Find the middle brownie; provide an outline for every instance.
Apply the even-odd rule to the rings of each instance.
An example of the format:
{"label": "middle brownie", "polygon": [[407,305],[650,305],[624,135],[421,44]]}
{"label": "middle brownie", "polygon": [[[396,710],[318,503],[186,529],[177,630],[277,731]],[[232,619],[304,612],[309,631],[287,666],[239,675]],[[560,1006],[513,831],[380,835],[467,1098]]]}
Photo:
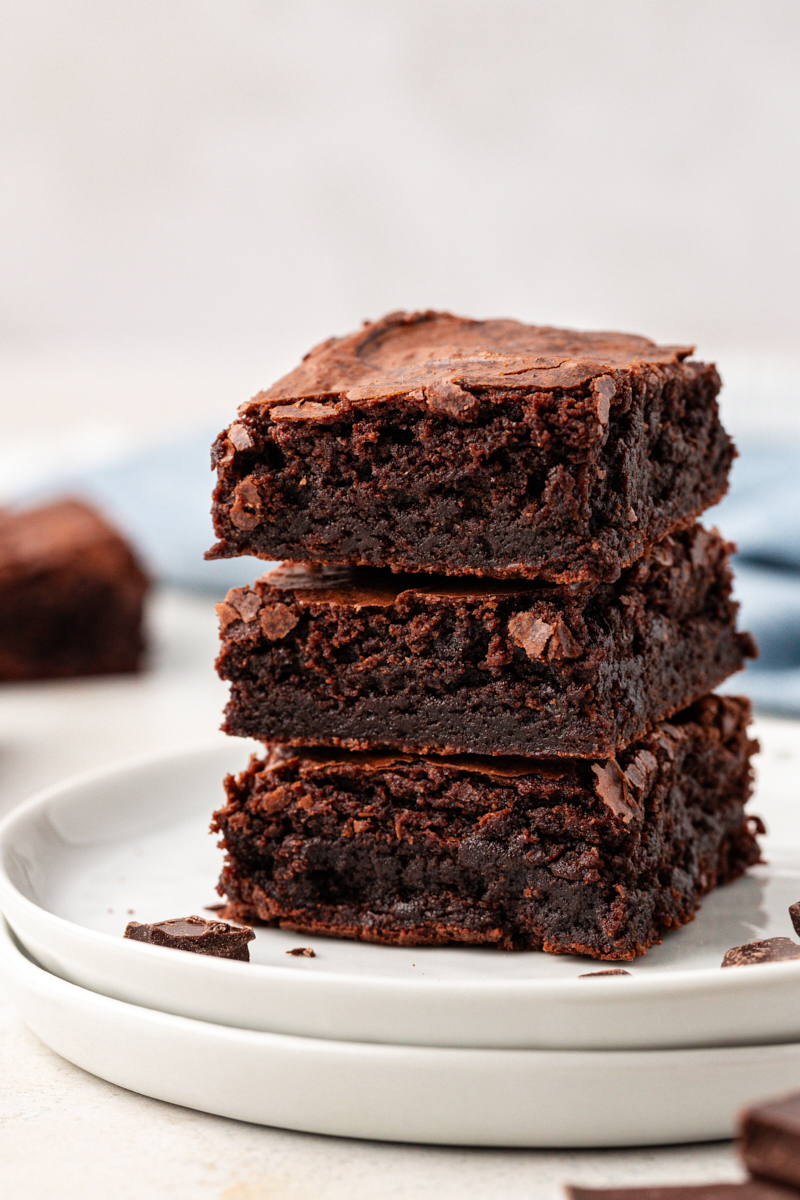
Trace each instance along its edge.
{"label": "middle brownie", "polygon": [[223,645],[216,668],[232,685],[224,728],[227,733],[295,745],[325,745],[361,749],[383,746],[407,751],[548,757],[609,757],[663,720],[714,688],[755,652],[751,637],[736,631],[728,561],[732,546],[698,525],[655,544],[613,584],[553,585],[534,582],[396,575],[386,570],[283,566],[248,588],[234,589],[218,607]]}

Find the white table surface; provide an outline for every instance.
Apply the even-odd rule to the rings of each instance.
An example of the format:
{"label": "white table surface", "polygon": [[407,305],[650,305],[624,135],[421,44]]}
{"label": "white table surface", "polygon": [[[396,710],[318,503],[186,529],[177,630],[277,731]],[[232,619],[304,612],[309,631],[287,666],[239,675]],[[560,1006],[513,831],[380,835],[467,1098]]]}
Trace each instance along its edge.
{"label": "white table surface", "polygon": [[[413,1197],[531,1200],[561,1196],[561,1183],[636,1184],[736,1179],[742,1175],[730,1144],[602,1152],[449,1149],[349,1141],[252,1126],[172,1106],[133,1094],[89,1075],[56,1056],[32,1035],[4,996],[0,980],[0,1192],[5,1200],[183,1200],[365,1200]],[[80,770],[145,751],[197,743],[215,736],[227,690],[213,672],[217,630],[211,598],[162,592],[151,605],[152,659],[150,670],[136,678],[0,686],[0,812],[36,791]]]}

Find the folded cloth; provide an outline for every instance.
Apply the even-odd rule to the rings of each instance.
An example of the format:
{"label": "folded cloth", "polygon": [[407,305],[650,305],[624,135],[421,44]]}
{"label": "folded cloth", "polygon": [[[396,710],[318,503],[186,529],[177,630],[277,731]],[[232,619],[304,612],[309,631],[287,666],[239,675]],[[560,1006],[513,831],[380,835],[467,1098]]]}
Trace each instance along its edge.
{"label": "folded cloth", "polygon": [[734,561],[736,595],[741,604],[740,624],[754,633],[760,648],[759,658],[748,666],[746,681],[737,675],[720,690],[748,692],[758,709],[787,714],[800,714],[800,443],[783,444],[751,442],[739,438],[740,458],[734,463],[729,494],[703,517],[705,524],[716,524],[726,537],[737,544],[739,552]]}
{"label": "folded cloth", "polygon": [[207,562],[202,556],[215,540],[210,515],[213,477],[210,466],[210,447],[219,429],[215,427],[176,441],[141,450],[109,464],[49,479],[46,483],[15,497],[19,502],[32,502],[58,495],[73,494],[93,503],[115,522],[137,548],[151,576],[175,587],[209,592],[219,600],[231,586],[244,586],[273,565],[251,557]]}
{"label": "folded cloth", "polygon": [[[725,536],[738,544],[735,591],[742,606],[740,624],[754,633],[761,648],[760,658],[748,666],[746,680],[739,674],[723,686],[725,691],[749,693],[759,709],[800,715],[800,444],[749,443],[739,438],[741,456],[734,465],[729,495],[703,518],[705,525],[717,525]],[[27,501],[70,492],[92,501],[113,519],[137,547],[152,574],[169,585],[204,591],[220,599],[230,587],[245,585],[274,565],[251,557],[207,562],[202,555],[214,540],[210,517],[210,497],[214,479],[209,470],[209,450],[216,428],[141,452],[113,464],[55,479],[20,498]]]}

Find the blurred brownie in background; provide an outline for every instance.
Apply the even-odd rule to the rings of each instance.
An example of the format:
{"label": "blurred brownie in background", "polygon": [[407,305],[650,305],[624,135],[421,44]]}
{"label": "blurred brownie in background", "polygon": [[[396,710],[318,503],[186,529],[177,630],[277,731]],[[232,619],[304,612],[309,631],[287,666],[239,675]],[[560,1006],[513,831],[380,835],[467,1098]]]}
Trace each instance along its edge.
{"label": "blurred brownie in background", "polygon": [[24,510],[0,509],[0,680],[23,680],[131,672],[140,667],[145,646],[142,626],[143,602],[150,583],[134,552],[122,536],[89,505],[74,499],[67,499]]}

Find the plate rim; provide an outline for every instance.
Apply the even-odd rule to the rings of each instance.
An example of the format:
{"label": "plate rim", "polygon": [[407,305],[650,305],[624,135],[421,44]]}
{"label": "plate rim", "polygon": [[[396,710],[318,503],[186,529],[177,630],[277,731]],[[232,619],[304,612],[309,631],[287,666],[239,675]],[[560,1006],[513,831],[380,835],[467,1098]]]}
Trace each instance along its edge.
{"label": "plate rim", "polygon": [[[155,751],[148,751],[83,771],[41,790],[11,810],[0,822],[0,910],[14,924],[6,909],[15,907],[35,922],[44,923],[84,943],[118,950],[125,941],[125,953],[149,956],[166,964],[176,952],[171,949],[137,942],[84,926],[54,913],[26,897],[9,878],[5,861],[16,826],[68,793],[147,768],[211,753],[222,755],[230,743],[217,739],[207,739]],[[599,989],[608,988],[607,977],[586,978],[475,978],[434,980],[420,976],[414,977],[356,975],[318,965],[313,972],[291,971],[284,964],[244,963],[203,955],[173,961],[177,970],[183,966],[195,972],[222,972],[263,981],[291,979],[293,986],[310,989],[336,985],[377,992],[387,989],[430,995],[432,990],[457,995],[490,995],[498,990],[531,994],[531,998],[577,998],[593,994],[595,1003]],[[630,998],[655,991],[666,996],[705,990],[720,991],[758,989],[779,978],[800,980],[800,959],[781,962],[750,964],[759,970],[701,967],[683,970],[675,965],[658,966],[626,978],[625,992]],[[800,737],[800,720],[768,717],[777,724],[795,727]],[[599,963],[597,970],[606,969],[608,964],[586,958],[586,964]]]}
{"label": "plate rim", "polygon": [[40,994],[47,989],[54,995],[80,997],[86,1003],[108,1012],[135,1012],[140,1019],[164,1028],[205,1029],[224,1040],[247,1043],[252,1040],[264,1044],[294,1044],[307,1050],[310,1046],[375,1057],[420,1053],[427,1058],[455,1055],[457,1059],[520,1056],[565,1063],[569,1060],[587,1059],[599,1065],[608,1062],[646,1063],[654,1060],[697,1063],[733,1056],[742,1058],[779,1056],[788,1050],[800,1053],[800,1040],[736,1045],[610,1049],[519,1047],[438,1046],[336,1039],[243,1028],[167,1012],[111,997],[61,978],[32,960],[18,942],[5,918],[0,917],[0,966],[13,962],[11,970],[27,979]]}

